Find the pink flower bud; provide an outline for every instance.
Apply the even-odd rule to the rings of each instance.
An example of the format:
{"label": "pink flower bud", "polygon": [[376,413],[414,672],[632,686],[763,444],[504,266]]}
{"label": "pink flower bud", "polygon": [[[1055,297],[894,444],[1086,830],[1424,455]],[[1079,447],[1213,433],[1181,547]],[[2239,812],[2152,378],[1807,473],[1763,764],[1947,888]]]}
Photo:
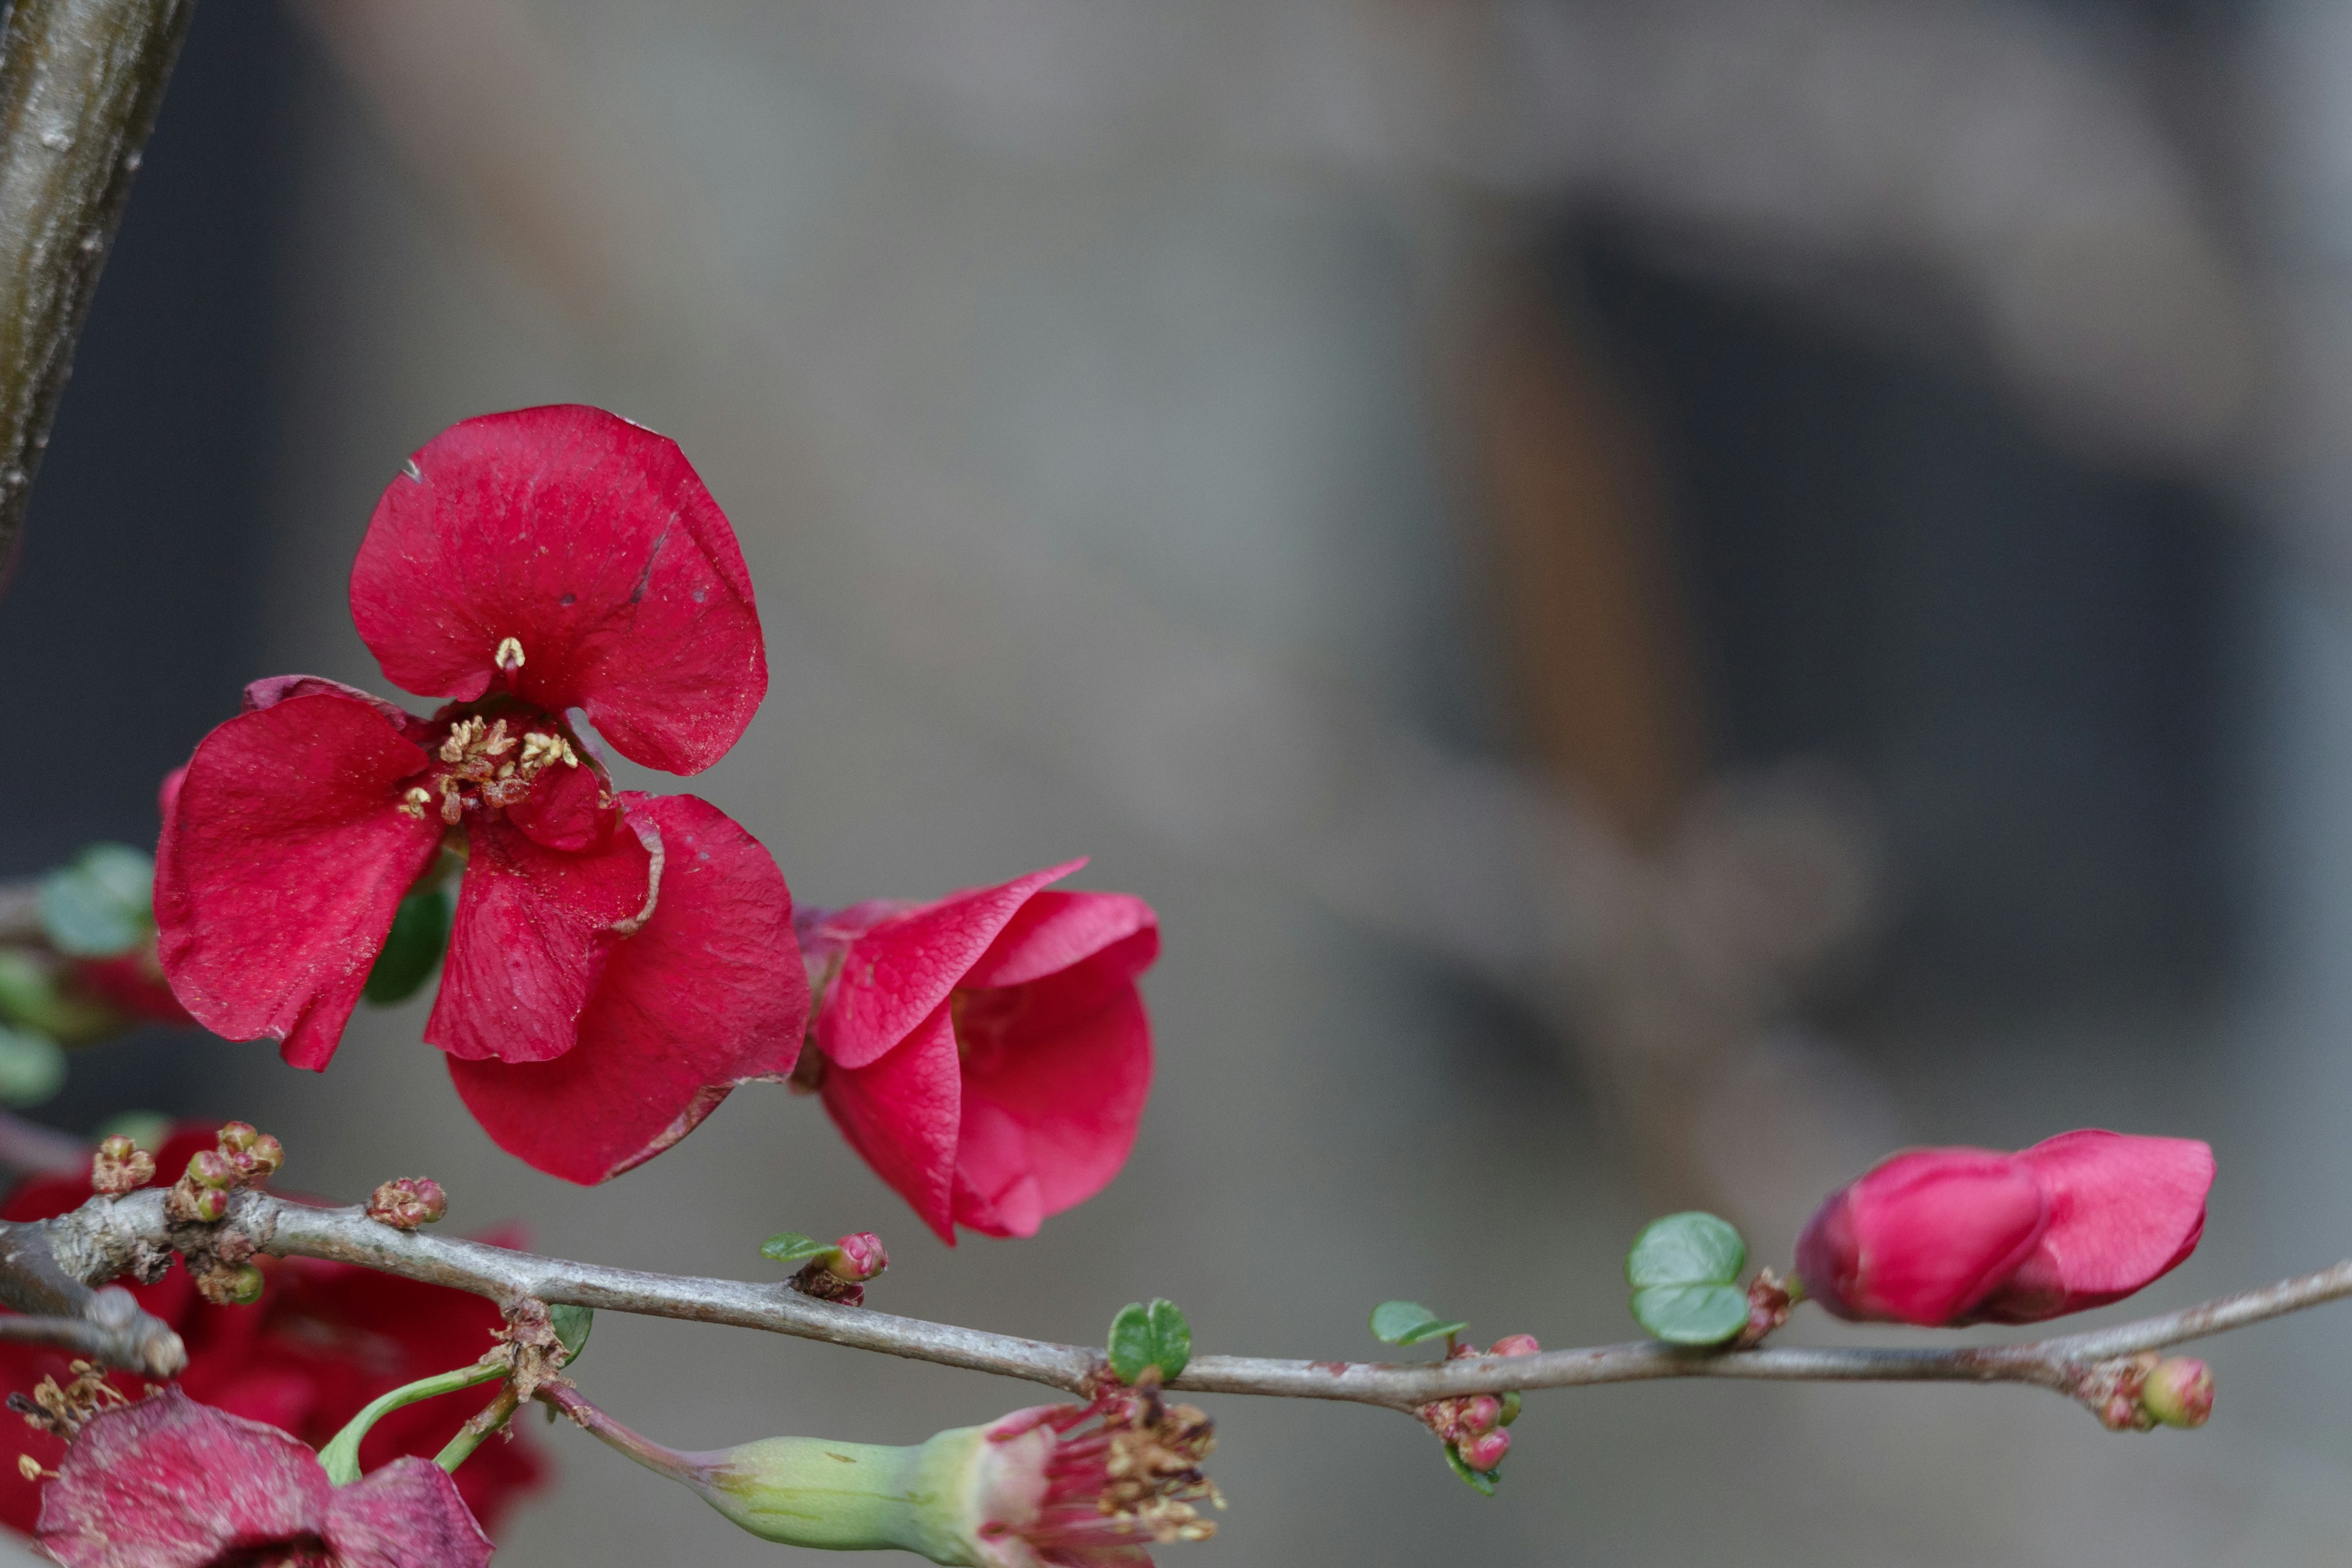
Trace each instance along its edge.
{"label": "pink flower bud", "polygon": [[215,1151],[201,1151],[191,1158],[185,1171],[185,1179],[188,1184],[204,1188],[226,1191],[238,1185],[238,1173],[228,1158]]}
{"label": "pink flower bud", "polygon": [[93,1157],[90,1183],[93,1191],[106,1194],[121,1194],[145,1185],[153,1179],[156,1170],[154,1159],[127,1136],[116,1135],[102,1141]]}
{"label": "pink flower bud", "polygon": [[1509,1451],[1512,1440],[1507,1431],[1494,1429],[1461,1439],[1456,1445],[1456,1453],[1464,1464],[1473,1470],[1490,1471],[1497,1467]]}
{"label": "pink flower bud", "polygon": [[1502,1411],[1501,1402],[1496,1396],[1481,1394],[1461,1402],[1462,1408],[1456,1421],[1457,1429],[1474,1436],[1493,1430],[1499,1426]]}
{"label": "pink flower bud", "polygon": [[1893,1156],[1832,1195],[1811,1220],[1797,1246],[1797,1270],[1808,1294],[1841,1318],[1942,1327],[1979,1321],[2029,1322],[2105,1304],[2133,1293],[2186,1258],[2200,1237],[2214,1166],[2205,1143],[2085,1130],[2061,1135],[2016,1154],[1967,1148],[1919,1149]]}
{"label": "pink flower bud", "polygon": [[1536,1337],[1530,1334],[1519,1333],[1506,1336],[1495,1342],[1487,1353],[1494,1356],[1513,1357],[1538,1353],[1541,1348]]}
{"label": "pink flower bud", "polygon": [[845,1282],[859,1283],[869,1281],[887,1269],[888,1262],[887,1252],[879,1237],[872,1233],[856,1233],[840,1237],[834,1251],[824,1258],[828,1270]]}
{"label": "pink flower bud", "polygon": [[242,1121],[233,1121],[222,1125],[217,1133],[219,1149],[226,1154],[234,1155],[251,1149],[260,1135],[251,1124]]}
{"label": "pink flower bud", "polygon": [[2200,1360],[2192,1358],[2169,1358],[2159,1363],[2149,1374],[2141,1392],[2140,1405],[2147,1414],[2163,1425],[2187,1429],[2202,1426],[2210,1416],[2214,1396],[2214,1381],[2209,1367]]}
{"label": "pink flower bud", "polygon": [[265,1180],[283,1165],[284,1151],[279,1140],[269,1134],[260,1134],[244,1150],[236,1156],[234,1162],[248,1180]]}
{"label": "pink flower bud", "polygon": [[227,1212],[229,1193],[218,1187],[200,1186],[188,1194],[187,1212],[198,1223],[211,1224],[221,1220]]}
{"label": "pink flower bud", "polygon": [[435,1179],[427,1178],[398,1178],[380,1184],[373,1193],[365,1211],[369,1218],[396,1229],[412,1230],[444,1218],[448,1209],[445,1191]]}

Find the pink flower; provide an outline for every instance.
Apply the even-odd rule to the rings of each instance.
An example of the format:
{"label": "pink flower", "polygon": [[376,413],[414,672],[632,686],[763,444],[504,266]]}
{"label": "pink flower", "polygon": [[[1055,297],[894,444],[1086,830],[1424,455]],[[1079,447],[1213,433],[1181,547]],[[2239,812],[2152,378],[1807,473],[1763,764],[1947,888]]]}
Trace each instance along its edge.
{"label": "pink flower", "polygon": [[43,1496],[37,1540],[65,1568],[478,1568],[490,1561],[491,1547],[445,1472],[426,1459],[399,1458],[348,1486],[336,1488],[313,1450],[277,1428],[198,1405],[173,1387],[147,1399],[97,1414],[83,1426]]}
{"label": "pink flower", "polygon": [[1893,1156],[1832,1195],[1809,1223],[1798,1245],[1797,1269],[1808,1294],[1841,1318],[1943,1327],[1980,1321],[2031,1322],[2107,1304],[2137,1291],[2185,1260],[2199,1242],[2215,1167],[2210,1148],[2200,1142],[2084,1130],[2059,1135],[2016,1154],[1963,1148],[1915,1150]]}
{"label": "pink flower", "polygon": [[1130,895],[1046,889],[1085,862],[1076,861],[924,904],[873,902],[804,917],[802,934],[812,974],[821,992],[803,1078],[819,1075],[826,1109],[857,1152],[952,1246],[957,1224],[998,1237],[1034,1235],[1045,1218],[1098,1193],[1123,1166],[1135,1137],[1151,1077],[1151,1036],[1136,980],[1158,955],[1158,926],[1150,906]]}
{"label": "pink flower", "polygon": [[424,1037],[447,1054],[462,1097],[497,1142],[539,1168],[585,1184],[617,1174],[682,1137],[738,1082],[790,1071],[806,1016],[785,884],[764,848],[703,801],[617,792],[571,716],[582,712],[624,757],[669,773],[700,772],[737,741],[766,690],[765,656],[751,584],[728,523],[674,443],[597,409],[564,405],[484,416],[452,426],[415,453],[377,505],[353,569],[350,603],[361,634],[393,682],[448,703],[427,720],[335,681],[295,675],[249,686],[243,713],[213,731],[164,794],[156,899],[162,966],[196,1021],[230,1038],[277,1037],[289,1064],[326,1067],[404,896],[446,847],[466,860],[441,985]]}

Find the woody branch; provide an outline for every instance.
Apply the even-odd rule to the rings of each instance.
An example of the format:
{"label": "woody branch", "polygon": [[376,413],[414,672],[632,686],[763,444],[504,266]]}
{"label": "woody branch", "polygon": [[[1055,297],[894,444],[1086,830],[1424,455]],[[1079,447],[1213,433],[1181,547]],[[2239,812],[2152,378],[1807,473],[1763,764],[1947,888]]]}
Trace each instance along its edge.
{"label": "woody branch", "polygon": [[[1107,1373],[1101,1351],[899,1317],[802,1296],[784,1284],[644,1273],[396,1230],[368,1217],[362,1208],[317,1208],[248,1190],[234,1197],[226,1219],[215,1226],[175,1225],[166,1215],[163,1193],[153,1189],[90,1203],[53,1221],[0,1226],[0,1295],[50,1313],[0,1331],[77,1344],[95,1358],[157,1376],[174,1371],[179,1342],[155,1319],[121,1320],[122,1293],[87,1289],[180,1251],[210,1252],[230,1233],[273,1255],[333,1260],[479,1294],[509,1309],[527,1300],[750,1328],[1086,1392]],[[1721,1352],[1638,1342],[1412,1364],[1198,1355],[1171,1385],[1185,1391],[1339,1400],[1411,1411],[1435,1400],[1481,1394],[1685,1377],[1721,1377],[1768,1381],[2017,1383],[2052,1389],[2096,1406],[2125,1360],[2352,1296],[2352,1258],[2318,1272],[2106,1329],[2012,1344],[1936,1350],[1796,1347]],[[105,1315],[106,1337],[88,1332]]]}

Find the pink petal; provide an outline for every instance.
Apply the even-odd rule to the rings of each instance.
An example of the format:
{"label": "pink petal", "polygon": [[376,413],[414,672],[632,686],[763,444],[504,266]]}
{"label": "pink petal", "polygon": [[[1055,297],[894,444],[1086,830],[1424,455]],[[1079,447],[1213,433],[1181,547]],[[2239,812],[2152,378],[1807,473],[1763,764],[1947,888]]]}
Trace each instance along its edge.
{"label": "pink petal", "polygon": [[160,958],[175,994],[199,1023],[230,1039],[278,1038],[291,1065],[321,1069],[331,1059],[402,898],[437,850],[442,825],[429,814],[422,820],[401,810],[403,786],[426,766],[427,757],[368,703],[324,693],[293,698],[225,722],[201,742],[170,805],[159,847],[156,899]]}
{"label": "pink petal", "polygon": [[544,1062],[574,1048],[580,1019],[624,925],[642,913],[656,885],[653,858],[636,832],[615,827],[592,850],[575,854],[547,848],[502,821],[477,818],[469,831],[470,853],[455,913],[443,980],[423,1037],[457,1058]]}
{"label": "pink petal", "polygon": [[327,1514],[332,1488],[314,1452],[282,1431],[198,1405],[174,1387],[166,1387],[145,1400],[96,1416],[68,1448],[57,1479],[43,1491],[37,1539],[66,1568],[209,1568],[236,1550],[315,1535]]}
{"label": "pink petal", "polygon": [[961,1077],[954,1035],[946,1006],[942,1005],[895,1047],[864,1068],[851,1069],[829,1060],[822,1088],[825,1107],[846,1139],[883,1180],[905,1198],[942,1239],[954,1246],[951,1200],[961,1114]]}
{"label": "pink petal", "polygon": [[611,826],[611,810],[603,804],[604,784],[594,767],[584,764],[568,767],[560,764],[541,773],[523,799],[505,810],[508,820],[538,844],[551,849],[578,853],[597,843]]}
{"label": "pink petal", "polygon": [[423,745],[432,728],[428,722],[375,694],[325,678],[301,674],[258,679],[244,688],[239,711],[255,712],[298,696],[331,695],[367,704],[410,740]]}
{"label": "pink petal", "polygon": [[1153,932],[1151,942],[1121,949],[1135,967],[1125,978],[1131,979],[1158,956],[1156,915],[1142,899],[1121,893],[1050,890],[1038,893],[1025,903],[960,983],[966,987],[1004,987],[1017,985],[1066,969],[1145,931]]}
{"label": "pink petal", "polygon": [[[1104,994],[1082,967],[1020,989],[1021,1016],[998,1040],[983,1039],[982,1005],[1000,993],[972,993],[961,1028],[966,1040],[961,1134],[957,1158],[959,1221],[991,1234],[1034,1234],[1034,1220],[1008,1231],[982,1218],[981,1204],[1011,1216],[1021,1211],[1009,1204],[1024,1181],[1033,1184],[1038,1214],[1060,1213],[1099,1193],[1123,1167],[1137,1136],[1153,1071],[1150,1026],[1139,996],[1130,982]],[[964,1201],[967,1191],[977,1202],[969,1211]]]}
{"label": "pink petal", "polygon": [[395,1458],[352,1484],[335,1489],[326,1507],[323,1534],[337,1568],[482,1568],[490,1562],[493,1546],[460,1497],[453,1479],[430,1459],[411,1456]]}
{"label": "pink petal", "polygon": [[469,1110],[499,1145],[541,1171],[588,1185],[631,1169],[684,1136],[740,1082],[790,1073],[804,1031],[808,1002],[805,976],[793,935],[790,893],[771,856],[753,837],[709,804],[693,797],[631,795],[622,797],[629,815],[657,826],[666,849],[660,894],[651,921],[615,948],[581,1021],[577,1047],[555,1060],[531,1064],[451,1060],[453,1080]]}
{"label": "pink petal", "polygon": [[[551,713],[581,707],[619,752],[646,766],[688,774],[709,766],[739,739],[767,689],[765,655],[751,581],[727,521],[674,442],[599,409],[561,405],[483,416],[451,426],[416,452],[378,502],[353,570],[350,594],[354,622],[390,681],[416,693],[471,701],[502,679],[517,695]],[[508,637],[520,642],[525,662],[509,677],[493,661]]]}
{"label": "pink petal", "polygon": [[2049,1199],[2050,1223],[2032,1256],[2020,1268],[2012,1285],[1986,1300],[1981,1314],[1995,1321],[2024,1322],[2105,1305],[2136,1292],[2187,1259],[2201,1237],[2207,1197],[2216,1171],[2211,1149],[2202,1142],[2083,1130],[2053,1137],[2016,1156],[2038,1179]]}
{"label": "pink petal", "polygon": [[1037,890],[1082,867],[1083,859],[1043,869],[994,887],[963,890],[883,920],[853,940],[818,1016],[816,1041],[833,1066],[856,1068],[875,1061],[920,1025],[942,1004]]}
{"label": "pink petal", "polygon": [[1808,1225],[1798,1245],[1796,1268],[1809,1292],[1836,1316],[1856,1321],[1901,1321],[1928,1327],[1952,1324],[2004,1281],[2032,1250],[2048,1221],[2042,1186],[2013,1156],[1976,1149],[1927,1149],[1895,1155],[1835,1194]]}

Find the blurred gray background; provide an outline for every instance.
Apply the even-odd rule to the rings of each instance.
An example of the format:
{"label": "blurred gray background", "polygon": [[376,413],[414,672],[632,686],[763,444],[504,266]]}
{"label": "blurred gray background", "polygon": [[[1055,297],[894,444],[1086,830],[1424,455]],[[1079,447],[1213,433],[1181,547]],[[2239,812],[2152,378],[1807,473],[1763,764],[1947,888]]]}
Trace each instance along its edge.
{"label": "blurred gray background", "polygon": [[[412,1006],[362,1015],[327,1075],[294,1074],[268,1049],[156,1032],[84,1058],[47,1119],[78,1131],[126,1106],[252,1118],[287,1141],[291,1184],[347,1198],[397,1173],[437,1176],[467,1227],[521,1217],[541,1249],[647,1268],[759,1276],[764,1235],[876,1228],[892,1247],[888,1310],[1087,1342],[1130,1299],[1179,1298],[1203,1349],[1318,1358],[1372,1354],[1365,1311],[1395,1295],[1556,1346],[1630,1338],[1618,1263],[1645,1217],[1697,1203],[1731,1214],[1772,1263],[1826,1188],[1905,1141],[2018,1145],[2081,1124],[2210,1138],[2222,1170],[2201,1252],[2117,1317],[2317,1267],[2352,1252],[2352,7],[2340,0],[315,0],[284,8],[214,1],[199,16],[100,298],[0,619],[0,875],[35,872],[90,837],[152,838],[152,787],[256,675],[302,669],[385,689],[350,626],[342,584],[373,498],[406,452],[460,416],[543,401],[602,403],[678,438],[736,523],[762,601],[774,685],[745,742],[692,785],[755,830],[805,901],[933,893],[1090,852],[1086,884],[1139,891],[1161,911],[1157,1093],[1127,1173],[1032,1242],[937,1245],[802,1099],[749,1088],[672,1152],[602,1190],[574,1190],[499,1155],[461,1110]],[[2352,1532],[2340,1309],[2217,1341],[2220,1411],[2200,1434],[2112,1437],[2072,1405],[2024,1390],[1628,1386],[1532,1398],[1496,1500],[1472,1496],[1410,1422],[1355,1407],[1218,1400],[1223,1532],[1170,1563],[2334,1564]],[[581,1376],[593,1398],[653,1436],[695,1448],[782,1432],[902,1442],[1034,1401],[1030,1387],[775,1338],[607,1316]],[[510,1528],[501,1563],[755,1563],[791,1558],[565,1430],[560,1487]]]}

